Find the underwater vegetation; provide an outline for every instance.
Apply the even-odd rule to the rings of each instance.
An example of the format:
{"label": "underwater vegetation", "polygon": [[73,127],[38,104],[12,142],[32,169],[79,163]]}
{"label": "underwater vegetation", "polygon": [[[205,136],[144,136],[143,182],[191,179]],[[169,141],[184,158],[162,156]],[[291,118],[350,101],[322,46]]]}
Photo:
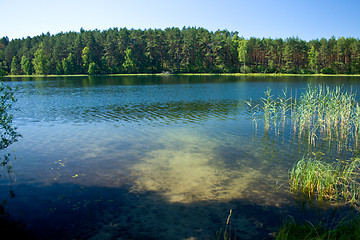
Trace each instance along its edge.
{"label": "underwater vegetation", "polygon": [[[307,90],[298,97],[289,96],[284,89],[281,96],[274,97],[269,89],[265,92],[265,96],[259,104],[248,103],[256,125],[259,119],[263,119],[265,134],[273,130],[275,135],[284,134],[291,134],[293,138],[306,145],[308,151],[303,153],[303,157],[297,161],[289,171],[288,191],[303,200],[320,203],[316,207],[321,207],[325,204],[330,204],[334,206],[349,206],[359,213],[360,173],[360,159],[357,155],[359,151],[360,123],[360,106],[355,94],[344,90],[340,86],[333,89],[325,86],[314,87],[309,84]],[[276,239],[360,239],[360,223],[358,217],[354,219],[344,219],[333,226],[320,223],[313,224],[309,222],[298,223],[292,218],[284,222],[276,235]],[[348,154],[340,157],[344,151]],[[314,150],[322,154],[316,154]],[[352,157],[348,159],[349,153]],[[335,153],[330,149],[335,149]]]}

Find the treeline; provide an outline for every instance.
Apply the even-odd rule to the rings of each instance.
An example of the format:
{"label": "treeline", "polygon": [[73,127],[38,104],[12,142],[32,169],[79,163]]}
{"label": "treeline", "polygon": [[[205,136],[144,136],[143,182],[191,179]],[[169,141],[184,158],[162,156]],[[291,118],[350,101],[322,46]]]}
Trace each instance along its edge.
{"label": "treeline", "polygon": [[0,38],[0,69],[3,73],[15,75],[24,74],[28,75],[35,74],[39,75],[84,74],[148,73],[160,73],[164,72],[177,73],[290,73],[360,74],[360,40],[353,38],[335,38],[306,41],[294,37],[285,39],[257,38],[245,39],[239,36],[238,32],[230,32],[226,30],[210,31],[203,28],[185,27],[181,29],[177,28],[137,30],[122,28],[115,28],[103,31],[96,30],[86,31],[82,29],[78,32],[59,33],[55,35],[45,34],[39,36],[10,40],[6,37]]}

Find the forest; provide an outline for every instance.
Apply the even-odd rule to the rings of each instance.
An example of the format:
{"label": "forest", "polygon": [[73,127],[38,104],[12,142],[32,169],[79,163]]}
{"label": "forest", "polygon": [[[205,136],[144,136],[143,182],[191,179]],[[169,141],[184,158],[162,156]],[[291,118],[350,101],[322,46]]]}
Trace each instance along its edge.
{"label": "forest", "polygon": [[49,33],[31,37],[9,40],[8,36],[0,38],[0,70],[1,74],[22,75],[62,75],[85,74],[152,73],[276,73],[309,74],[315,73],[330,74],[360,74],[360,40],[355,38],[343,38],[317,39],[309,41],[302,40],[297,37],[292,37],[284,39],[260,38],[253,37],[248,39],[241,37],[238,32],[230,32],[226,30],[210,31],[203,28],[191,27],[183,27],[182,29],[176,28],[138,30],[123,28],[114,28],[102,31],[80,29],[80,32],[63,32],[53,35]]}

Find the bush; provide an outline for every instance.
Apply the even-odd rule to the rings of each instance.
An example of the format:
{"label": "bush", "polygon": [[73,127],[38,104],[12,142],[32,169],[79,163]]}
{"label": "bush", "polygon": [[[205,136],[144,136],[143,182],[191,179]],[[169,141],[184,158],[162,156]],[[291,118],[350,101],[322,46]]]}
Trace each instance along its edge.
{"label": "bush", "polygon": [[325,68],[320,71],[322,74],[336,74],[336,72],[331,68]]}

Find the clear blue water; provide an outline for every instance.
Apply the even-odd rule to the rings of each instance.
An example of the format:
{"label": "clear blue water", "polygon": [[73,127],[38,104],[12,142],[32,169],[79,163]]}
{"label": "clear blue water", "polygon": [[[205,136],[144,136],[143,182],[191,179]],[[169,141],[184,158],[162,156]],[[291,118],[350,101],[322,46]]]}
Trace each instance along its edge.
{"label": "clear blue water", "polygon": [[[91,77],[6,78],[3,84],[18,88],[14,122],[22,136],[17,143],[10,146],[8,150],[16,159],[12,161],[16,182],[12,185],[17,197],[8,200],[8,207],[13,218],[22,220],[38,239],[173,239],[212,239],[220,228],[224,228],[229,209],[233,209],[232,225],[240,239],[262,238],[275,231],[287,215],[301,215],[292,196],[279,186],[287,181],[289,168],[304,154],[301,144],[293,145],[290,130],[285,130],[281,137],[264,133],[261,121],[255,126],[245,101],[260,101],[266,89],[271,88],[274,95],[281,93],[285,87],[294,96],[302,94],[308,83],[326,85],[332,87],[338,86],[356,92],[360,85],[360,77],[287,77],[215,76],[103,76]],[[0,179],[1,197],[6,198],[9,187],[9,180],[3,175]]]}

